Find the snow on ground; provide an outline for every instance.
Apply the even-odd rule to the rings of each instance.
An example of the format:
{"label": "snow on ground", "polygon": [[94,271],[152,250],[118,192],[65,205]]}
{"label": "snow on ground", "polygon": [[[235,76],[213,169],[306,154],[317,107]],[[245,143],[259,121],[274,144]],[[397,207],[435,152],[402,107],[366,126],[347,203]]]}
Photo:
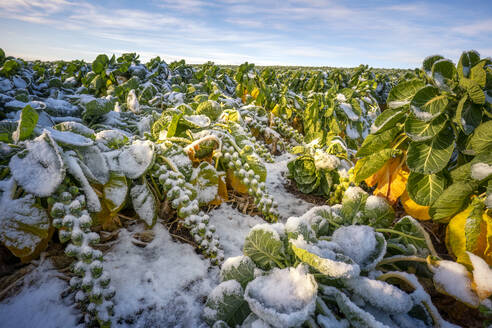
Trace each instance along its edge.
{"label": "snow on ground", "polygon": [[210,223],[216,227],[216,231],[224,251],[225,258],[242,255],[242,248],[246,237],[250,229],[255,225],[265,223],[265,221],[257,216],[253,217],[242,213],[228,204],[221,204],[220,207],[208,213],[210,217]]}
{"label": "snow on ground", "polygon": [[144,248],[139,247],[132,244],[130,231],[121,230],[118,243],[105,257],[105,269],[112,275],[112,284],[117,292],[115,298],[115,327],[199,327],[205,325],[200,319],[204,300],[209,293],[218,283],[218,269],[209,267],[209,262],[200,257],[190,245],[173,241],[168,231],[161,225],[157,224],[153,229],[155,236],[154,240]]}
{"label": "snow on ground", "polygon": [[286,190],[284,186],[287,181],[287,172],[288,174],[287,163],[295,157],[293,154],[286,153],[274,158],[277,160],[273,163],[265,163],[266,169],[268,173],[266,183],[268,192],[270,193],[277,202],[279,206],[278,209],[283,222],[291,216],[301,216],[310,209],[314,205],[296,197],[296,196]]}
{"label": "snow on ground", "polygon": [[[191,245],[173,241],[168,231],[158,223],[153,229],[156,238],[144,248],[136,246],[132,243],[132,233],[145,229],[140,225],[132,232],[121,228],[118,243],[105,256],[104,268],[111,276],[113,285],[116,290],[113,327],[205,327],[201,315],[206,297],[219,282],[219,269],[210,266],[209,261],[198,255]],[[59,296],[68,286],[66,282],[55,277],[56,273],[47,262],[26,277],[25,289],[17,296],[0,303],[0,328],[7,327],[25,328],[40,327],[46,328],[77,327],[77,321],[80,317],[80,312],[73,307],[72,295],[63,299]],[[228,204],[224,204],[209,213],[211,223],[215,226],[226,257],[241,255],[245,237],[254,225],[266,222],[258,216],[253,217],[242,213]],[[282,222],[291,216],[301,216],[313,205],[297,198],[285,189],[286,164],[293,157],[289,154],[278,157],[276,163],[266,164],[268,174],[267,189],[278,203]]]}
{"label": "snow on ground", "polygon": [[14,297],[9,298],[0,303],[0,327],[5,328],[54,328],[77,327],[84,327],[81,325],[77,326],[77,322],[80,317],[80,312],[73,308],[70,297],[64,299],[60,296],[63,291],[68,288],[68,284],[55,276],[59,273],[52,269],[50,261],[46,261],[33,271],[25,276],[23,284],[24,288],[19,294]]}

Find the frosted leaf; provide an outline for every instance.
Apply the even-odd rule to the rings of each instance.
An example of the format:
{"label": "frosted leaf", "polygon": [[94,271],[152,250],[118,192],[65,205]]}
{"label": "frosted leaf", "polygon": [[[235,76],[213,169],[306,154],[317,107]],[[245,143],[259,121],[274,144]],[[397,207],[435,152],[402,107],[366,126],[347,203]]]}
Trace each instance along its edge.
{"label": "frosted leaf", "polygon": [[315,239],[316,235],[312,229],[308,222],[305,221],[303,217],[290,217],[285,224],[285,231],[289,234],[289,238],[296,238],[300,233],[304,238],[306,240],[311,240]]}
{"label": "frosted leaf", "polygon": [[409,295],[396,287],[383,281],[375,280],[364,277],[357,277],[346,281],[345,282],[345,286],[354,293],[358,295],[367,302],[386,312],[393,313],[406,313],[410,311],[413,305],[413,301]]}
{"label": "frosted leaf", "polygon": [[271,328],[272,326],[268,324],[268,323],[264,321],[255,314],[254,313],[250,313],[250,315],[246,318],[241,326],[241,328]]}
{"label": "frosted leaf", "polygon": [[353,108],[352,108],[351,104],[342,102],[342,103],[339,104],[339,106],[343,111],[350,121],[357,121],[359,120],[359,116],[353,112]]}
{"label": "frosted leaf", "polygon": [[318,149],[315,153],[314,158],[315,165],[317,169],[325,169],[330,171],[335,169],[340,165],[340,161],[339,158],[334,155],[332,155]]}
{"label": "frosted leaf", "polygon": [[[90,146],[94,144],[93,140],[79,134],[73,132],[67,131],[60,131],[46,126],[45,130],[49,131],[52,138],[59,144],[63,146],[68,146],[85,147]],[[38,130],[40,129],[35,129]]]}
{"label": "frosted leaf", "polygon": [[299,235],[296,240],[291,239],[290,241],[292,250],[299,259],[305,263],[311,266],[320,272],[332,278],[350,278],[358,276],[360,273],[360,269],[358,265],[342,254],[340,254],[341,250],[338,245],[332,242],[320,241],[315,244],[309,244],[305,242],[302,235]]}
{"label": "frosted leaf", "polygon": [[49,236],[49,218],[46,212],[43,208],[36,204],[34,196],[28,195],[18,199],[12,199],[15,189],[15,183],[12,178],[6,181],[1,181],[0,190],[1,194],[0,203],[0,238],[0,242],[6,246],[16,257],[24,258],[33,255],[42,242],[47,240]]}
{"label": "frosted leaf", "polygon": [[203,313],[204,319],[211,325],[215,322],[221,320],[225,322],[230,326],[240,325],[251,312],[246,301],[244,299],[243,295],[244,291],[240,284],[234,280],[228,280],[215,287],[209,295]]}
{"label": "frosted leaf", "polygon": [[242,256],[231,257],[226,260],[222,265],[220,273],[221,281],[234,280],[238,281],[242,285],[240,286],[246,287],[247,284],[254,279],[255,275],[256,266],[252,260],[247,256],[240,255]]}
{"label": "frosted leaf", "polygon": [[46,106],[45,110],[51,115],[56,116],[65,116],[70,115],[72,116],[78,114],[79,110],[77,106],[72,105],[72,104],[65,100],[52,98],[45,98],[44,102]]}
{"label": "frosted leaf", "polygon": [[248,303],[252,312],[266,322],[275,327],[290,327],[299,326],[308,319],[310,315],[314,313],[316,303],[317,291],[318,286],[313,275],[308,274],[305,266],[301,265],[296,268],[274,269],[267,275],[258,277],[248,284],[245,291],[245,299]]}
{"label": "frosted leaf", "polygon": [[155,224],[157,215],[156,199],[146,183],[140,185],[134,185],[130,192],[134,209],[138,215],[140,219],[144,221],[148,226],[152,226]]}
{"label": "frosted leaf", "polygon": [[16,182],[27,192],[39,197],[46,197],[52,194],[63,180],[65,175],[65,171],[62,159],[60,155],[58,147],[49,134],[45,131],[42,135],[36,138],[32,141],[25,142],[26,149],[12,157],[9,163],[9,167]]}
{"label": "frosted leaf", "polygon": [[101,212],[101,205],[98,197],[94,190],[91,186],[84,173],[80,165],[80,161],[76,155],[75,151],[68,151],[63,154],[63,159],[68,171],[80,184],[84,192],[86,199],[87,205],[87,209],[92,212]]}
{"label": "frosted leaf", "polygon": [[265,270],[278,266],[283,262],[285,257],[284,248],[284,241],[280,238],[284,236],[283,228],[283,224],[278,223],[276,224],[260,224],[253,227],[250,231],[245,240],[243,251],[245,256],[249,256],[258,267]]}
{"label": "frosted leaf", "polygon": [[347,223],[358,223],[362,214],[368,194],[360,187],[349,187],[345,192],[342,200],[342,204],[341,213],[343,217]]}
{"label": "frosted leaf", "polygon": [[133,89],[129,91],[127,98],[127,105],[128,109],[134,113],[139,113],[140,111],[140,105],[138,100],[134,89]]}
{"label": "frosted leaf", "polygon": [[98,132],[96,135],[96,141],[102,143],[107,146],[111,148],[118,148],[127,143],[129,139],[129,135],[127,135],[121,131],[117,130],[105,130]]}
{"label": "frosted leaf", "polygon": [[210,126],[211,122],[210,118],[204,115],[185,115],[181,118],[184,120],[190,125],[194,128],[205,128],[209,126]]}
{"label": "frosted leaf", "polygon": [[472,278],[465,266],[456,262],[444,260],[432,262],[432,270],[434,274],[433,278],[434,284],[437,290],[449,295],[464,303],[474,307],[479,306],[479,299],[476,294],[472,290]]}
{"label": "frosted leaf", "polygon": [[[330,230],[330,222],[337,220],[332,214],[331,206],[325,205],[323,206],[316,206],[309,209],[306,213],[302,215],[302,219],[309,224],[311,228],[317,236],[328,235]],[[335,222],[336,224],[341,223],[339,222]]]}
{"label": "frosted leaf", "polygon": [[129,179],[136,179],[143,175],[146,172],[153,162],[154,156],[154,144],[150,141],[135,140],[131,145],[123,147],[122,149],[105,153],[111,171],[118,171],[124,173]]}
{"label": "frosted leaf", "polygon": [[473,267],[473,275],[474,289],[477,293],[480,299],[482,300],[492,295],[492,271],[488,264],[480,257],[472,253],[467,252],[468,255]]}
{"label": "frosted leaf", "polygon": [[349,328],[350,326],[348,321],[346,320],[338,320],[334,317],[329,317],[319,314],[316,319],[317,319],[317,322],[321,328]]}
{"label": "frosted leaf", "polygon": [[340,245],[343,250],[344,254],[353,259],[356,263],[361,264],[371,255],[376,248],[377,243],[374,230],[368,226],[359,226],[353,225],[351,226],[342,227],[334,231],[332,237],[332,241]]}
{"label": "frosted leaf", "polygon": [[206,162],[202,162],[198,168],[194,169],[191,179],[190,183],[194,186],[197,193],[197,200],[201,206],[206,205],[212,201],[217,197],[218,193],[218,187],[219,177],[216,170],[213,166]]}
{"label": "frosted leaf", "polygon": [[54,126],[54,128],[60,131],[67,131],[79,134],[80,135],[90,138],[94,138],[95,130],[91,129],[80,123],[72,121],[66,121],[58,124]]}
{"label": "frosted leaf", "polygon": [[471,177],[476,180],[483,180],[487,178],[491,175],[492,175],[492,165],[488,165],[487,163],[476,163],[471,166]]}
{"label": "frosted leaf", "polygon": [[91,146],[89,147],[82,147],[78,149],[78,152],[81,157],[81,160],[90,171],[96,182],[103,185],[107,183],[109,178],[109,168],[106,159],[102,153],[97,146]]}
{"label": "frosted leaf", "polygon": [[128,187],[126,179],[124,175],[120,173],[116,172],[112,172],[110,176],[109,181],[104,185],[103,192],[103,198],[105,202],[106,206],[110,212],[116,212],[120,210],[124,205],[128,192]]}
{"label": "frosted leaf", "polygon": [[393,209],[389,203],[387,202],[385,198],[378,196],[371,195],[366,199],[365,207],[363,213],[363,219],[361,223],[373,226],[374,227],[386,227],[390,226],[395,218],[395,214]]}
{"label": "frosted leaf", "polygon": [[352,326],[359,328],[364,328],[368,327],[373,328],[390,328],[387,326],[380,322],[371,314],[363,310],[359,307],[353,302],[343,293],[334,287],[321,285],[321,289],[322,293],[330,299],[336,302],[340,310],[350,322]]}

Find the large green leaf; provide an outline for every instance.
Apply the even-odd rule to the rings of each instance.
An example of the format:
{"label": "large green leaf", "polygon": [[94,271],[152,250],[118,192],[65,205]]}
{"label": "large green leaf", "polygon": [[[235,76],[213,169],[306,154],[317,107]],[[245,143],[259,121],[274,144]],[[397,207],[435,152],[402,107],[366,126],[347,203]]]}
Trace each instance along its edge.
{"label": "large green leaf", "polygon": [[354,224],[358,222],[356,221],[361,217],[360,213],[364,208],[367,199],[369,195],[362,188],[356,187],[349,187],[346,191],[343,197],[342,202],[341,214],[346,222]]}
{"label": "large green leaf", "polygon": [[437,61],[433,64],[432,69],[432,76],[438,87],[444,90],[450,91],[454,87],[456,83],[457,73],[456,69],[452,61],[445,59]]}
{"label": "large green leaf", "polygon": [[370,132],[373,133],[381,133],[386,130],[394,128],[396,124],[404,121],[407,111],[399,109],[387,109],[381,113],[376,119],[372,125]]}
{"label": "large green leaf", "polygon": [[23,108],[21,114],[19,122],[16,131],[12,134],[12,138],[16,143],[24,140],[30,137],[38,121],[39,116],[37,112],[29,104]]}
{"label": "large green leaf", "polygon": [[487,122],[480,124],[475,130],[470,140],[470,145],[472,150],[477,154],[484,152],[488,152],[492,151],[492,121],[487,121]]}
{"label": "large green leaf", "polygon": [[359,221],[361,225],[362,224],[367,225],[374,227],[382,227],[382,228],[390,226],[393,222],[395,218],[395,211],[385,198],[378,196],[371,195],[367,199],[364,207],[363,214]]}
{"label": "large green leaf", "polygon": [[482,111],[481,106],[477,105],[473,103],[468,100],[468,96],[465,95],[458,104],[456,112],[454,122],[458,123],[464,133],[468,135],[473,132],[476,127],[478,127],[482,120]]}
{"label": "large green leaf", "polygon": [[[256,225],[249,233],[245,240],[243,251],[244,255],[249,256],[258,267],[265,270],[268,270],[274,267],[282,266],[285,257],[284,248],[284,243],[279,234],[274,228],[267,225]],[[280,224],[275,224],[275,227],[280,227]]]}
{"label": "large green leaf", "polygon": [[358,160],[355,166],[354,171],[354,179],[357,184],[361,182],[375,173],[391,158],[394,153],[393,149],[387,148]]}
{"label": "large green leaf", "polygon": [[428,140],[432,138],[438,134],[444,127],[448,121],[446,115],[441,115],[435,119],[431,121],[423,121],[416,118],[414,114],[411,113],[407,118],[405,122],[405,133],[415,142],[419,142]]}
{"label": "large green leaf", "polygon": [[375,134],[370,134],[365,138],[356,155],[358,157],[368,156],[385,148],[388,148],[394,140],[396,136],[400,131],[399,127],[395,126],[395,127],[379,133]]}
{"label": "large green leaf", "polygon": [[[342,254],[337,254],[333,252],[325,252],[324,257],[314,252],[320,248],[315,245],[314,247],[299,241],[299,238],[297,241],[291,240],[291,246],[292,250],[299,260],[307,264],[323,274],[331,278],[337,279],[341,278],[348,279],[358,276],[360,273],[360,267],[348,257]],[[328,258],[327,254],[331,254],[332,256]],[[320,254],[323,251],[319,251]]]}
{"label": "large green leaf", "polygon": [[93,62],[92,65],[92,70],[97,74],[98,74],[104,71],[109,63],[109,59],[107,55],[103,54],[99,54]]}
{"label": "large green leaf", "polygon": [[229,280],[223,282],[214,288],[214,289],[208,296],[204,311],[204,320],[211,326],[217,321],[225,321],[229,326],[234,327],[241,324],[251,312],[248,305],[243,296],[244,292],[240,284],[234,280]]}
{"label": "large green leaf", "polygon": [[457,71],[460,78],[460,79],[464,77],[467,78],[470,76],[471,68],[477,64],[480,60],[480,56],[478,52],[477,52],[473,50],[471,51],[464,51],[461,56],[458,63],[457,67]]}
{"label": "large green leaf", "polygon": [[399,108],[406,105],[410,103],[412,99],[418,91],[426,85],[423,81],[416,79],[413,80],[405,81],[401,82],[391,90],[388,96],[387,101],[388,107],[391,109]]}
{"label": "large green leaf", "polygon": [[12,136],[15,131],[17,127],[17,123],[10,121],[0,121],[0,142],[9,142],[13,141]]}
{"label": "large green leaf", "polygon": [[418,204],[425,206],[429,206],[440,196],[444,189],[446,184],[446,178],[441,173],[431,174],[422,174],[414,172],[410,172],[407,183],[407,190],[410,198]]}
{"label": "large green leaf", "polygon": [[403,255],[417,255],[426,256],[430,254],[436,254],[429,235],[418,221],[410,216],[404,216],[394,225],[392,229],[403,234],[395,233],[390,233],[391,238],[388,241],[388,249],[399,249],[400,247],[396,248],[389,246],[397,243],[404,251]]}
{"label": "large green leaf", "polygon": [[448,99],[447,95],[441,93],[439,88],[431,86],[426,86],[418,91],[412,99],[410,105],[411,110],[417,119],[427,122],[433,120],[444,112],[448,104]]}
{"label": "large green leaf", "polygon": [[440,55],[432,55],[427,57],[426,57],[423,62],[423,68],[427,75],[431,76],[432,68],[435,62],[439,61],[443,59],[444,59],[444,57]]}
{"label": "large green leaf", "polygon": [[484,91],[480,86],[475,80],[466,78],[462,78],[460,81],[460,85],[464,88],[465,88],[469,97],[469,98],[473,103],[481,105],[484,104],[486,99]]}
{"label": "large green leaf", "polygon": [[431,174],[436,173],[445,168],[449,161],[453,152],[454,146],[454,135],[452,130],[450,127],[446,127],[436,136],[429,140],[422,142],[411,142],[407,154],[407,165],[411,171],[424,174]]}
{"label": "large green leaf", "polygon": [[447,223],[453,215],[461,210],[464,206],[468,204],[470,196],[478,185],[472,182],[457,182],[446,188],[432,205],[429,210],[429,213],[433,220],[439,222]]}

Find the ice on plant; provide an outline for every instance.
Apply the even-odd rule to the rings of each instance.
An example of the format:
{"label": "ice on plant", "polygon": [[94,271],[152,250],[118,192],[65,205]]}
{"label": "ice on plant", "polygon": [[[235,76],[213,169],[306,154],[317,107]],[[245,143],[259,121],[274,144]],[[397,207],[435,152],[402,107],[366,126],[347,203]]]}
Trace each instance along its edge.
{"label": "ice on plant", "polygon": [[340,159],[334,155],[328,154],[325,152],[319,150],[315,152],[314,159],[316,168],[320,169],[333,170],[337,168],[340,164]]}
{"label": "ice on plant", "polygon": [[265,223],[261,224],[259,224],[254,226],[250,231],[250,233],[258,230],[263,231],[269,233],[271,233],[272,237],[273,238],[280,241],[285,235],[285,228],[284,224],[280,223],[271,224]]}
{"label": "ice on plant", "polygon": [[492,175],[492,165],[489,165],[485,163],[479,163],[473,164],[471,167],[471,175],[473,179],[478,180],[483,180],[487,178],[491,175]]}
{"label": "ice on plant", "polygon": [[468,251],[467,254],[473,267],[473,277],[474,289],[481,300],[483,300],[491,295],[492,295],[492,270],[488,264],[480,257]]}
{"label": "ice on plant", "polygon": [[282,269],[274,268],[269,274],[255,278],[246,288],[245,293],[245,298],[249,305],[251,310],[260,318],[274,327],[293,327],[301,325],[314,312],[318,286],[313,276],[309,274],[304,266],[300,265],[296,268],[290,268]]}
{"label": "ice on plant", "polygon": [[343,251],[343,253],[353,259],[356,263],[361,264],[365,262],[373,253],[376,248],[377,244],[374,228],[367,226],[352,225],[339,228],[332,234],[332,241],[338,244]]}

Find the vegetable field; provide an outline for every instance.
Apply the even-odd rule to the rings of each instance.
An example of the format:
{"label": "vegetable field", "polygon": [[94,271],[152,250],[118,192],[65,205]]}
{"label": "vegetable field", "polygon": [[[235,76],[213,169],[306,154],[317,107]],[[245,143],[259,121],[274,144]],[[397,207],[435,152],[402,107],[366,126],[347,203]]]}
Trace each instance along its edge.
{"label": "vegetable field", "polygon": [[457,64],[436,54],[423,59],[422,68],[411,70],[377,69],[362,65],[356,68],[258,67],[247,62],[239,66],[189,65],[184,60],[168,63],[157,57],[144,64],[134,52],[116,56],[99,55],[92,63],[27,61],[7,56],[0,48],[0,327],[480,327],[492,324],[492,60],[472,51],[464,51]]}

